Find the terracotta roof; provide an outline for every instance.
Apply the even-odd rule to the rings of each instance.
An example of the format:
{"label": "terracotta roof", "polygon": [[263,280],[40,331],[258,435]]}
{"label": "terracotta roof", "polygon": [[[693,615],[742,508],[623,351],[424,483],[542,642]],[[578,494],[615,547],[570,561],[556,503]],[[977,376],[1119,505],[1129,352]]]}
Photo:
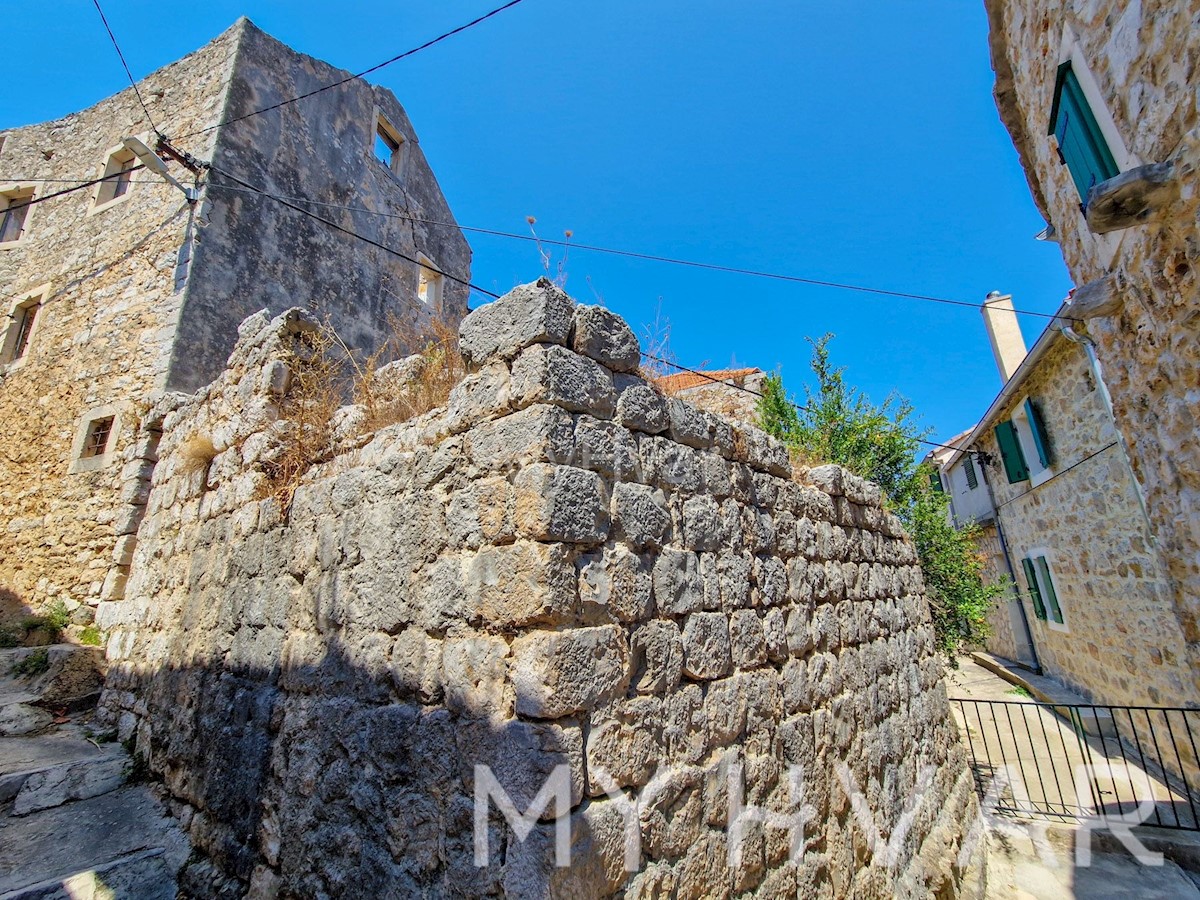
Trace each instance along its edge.
{"label": "terracotta roof", "polygon": [[654,380],[664,392],[673,393],[695,387],[706,385],[712,385],[714,381],[727,382],[742,379],[749,375],[761,373],[762,369],[752,368],[705,371],[701,374],[685,372],[660,377]]}

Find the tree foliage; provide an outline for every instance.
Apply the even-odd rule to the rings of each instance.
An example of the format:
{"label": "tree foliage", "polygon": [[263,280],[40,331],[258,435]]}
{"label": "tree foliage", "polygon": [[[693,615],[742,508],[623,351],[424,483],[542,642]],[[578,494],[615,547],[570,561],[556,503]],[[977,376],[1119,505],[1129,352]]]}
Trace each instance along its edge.
{"label": "tree foliage", "polygon": [[923,573],[939,647],[952,662],[961,645],[980,642],[988,633],[987,613],[1005,587],[983,584],[983,559],[974,545],[974,528],[959,530],[949,523],[949,497],[932,487],[929,467],[915,461],[920,439],[925,436],[915,421],[913,406],[895,393],[876,406],[861,392],[845,382],[844,369],[831,366],[828,345],[832,334],[817,340],[808,339],[813,348],[811,364],[817,387],[805,387],[806,400],[799,408],[791,402],[779,373],[768,377],[757,408],[762,429],[786,442],[801,459],[814,463],[833,462],[880,485],[892,510],[902,519],[915,544]]}

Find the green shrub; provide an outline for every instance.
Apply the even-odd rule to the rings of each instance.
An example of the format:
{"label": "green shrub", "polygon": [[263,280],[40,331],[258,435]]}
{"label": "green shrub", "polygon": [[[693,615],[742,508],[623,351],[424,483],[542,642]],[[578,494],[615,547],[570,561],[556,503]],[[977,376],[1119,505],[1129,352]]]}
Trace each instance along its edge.
{"label": "green shrub", "polygon": [[21,646],[24,635],[23,630],[19,630],[10,626],[0,626],[0,649],[12,648]]}
{"label": "green shrub", "polygon": [[82,629],[79,636],[80,643],[87,646],[101,646],[103,643],[103,635],[99,628],[93,624],[89,624]]}
{"label": "green shrub", "polygon": [[27,655],[23,659],[12,665],[10,672],[14,675],[31,677],[45,673],[49,668],[49,651],[45,648],[41,648]]}

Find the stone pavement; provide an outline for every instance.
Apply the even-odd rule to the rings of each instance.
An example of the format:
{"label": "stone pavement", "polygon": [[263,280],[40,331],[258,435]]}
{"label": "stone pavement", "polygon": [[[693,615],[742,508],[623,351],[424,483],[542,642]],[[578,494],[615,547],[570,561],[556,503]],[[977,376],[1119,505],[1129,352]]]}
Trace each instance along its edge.
{"label": "stone pavement", "polygon": [[[136,771],[126,750],[91,730],[91,719],[101,680],[102,654],[98,649],[59,645],[48,648],[22,648],[0,651],[0,900],[173,900],[177,892],[175,875],[189,854],[187,840],[150,785],[129,783]],[[14,675],[13,666],[24,662],[31,674]]]}
{"label": "stone pavement", "polygon": [[[1200,841],[1187,834],[1156,829],[1138,829],[1152,850],[1166,852],[1161,866],[1145,866],[1128,854],[1111,834],[1092,835],[1093,846],[1089,865],[1078,865],[1074,845],[1086,834],[1065,814],[1054,821],[1039,817],[993,819],[988,834],[988,900],[1058,900],[1062,898],[1200,898],[1195,875],[1171,859],[1193,861],[1200,857]],[[962,705],[952,703],[958,723],[974,740],[976,769],[990,775],[989,757],[984,757],[979,740],[986,733],[991,746],[990,764],[999,766],[1001,746],[1004,758],[1026,782],[1027,800],[1037,805],[1058,805],[1065,812],[1078,806],[1068,775],[1056,784],[1047,765],[1047,752],[1053,750],[1065,757],[1069,766],[1059,766],[1064,775],[1084,761],[1086,752],[1067,723],[1022,694],[1012,684],[970,659],[961,659],[959,668],[947,674],[950,697],[1025,704],[1021,716],[1003,707],[972,709],[964,716]],[[1149,778],[1157,799],[1171,795],[1161,780]],[[1016,806],[1023,802],[1006,791],[1005,801]],[[1092,746],[1092,763],[1099,761],[1099,746]],[[1056,701],[1065,702],[1068,698],[1056,695]],[[1040,774],[1046,782],[1036,783]]]}

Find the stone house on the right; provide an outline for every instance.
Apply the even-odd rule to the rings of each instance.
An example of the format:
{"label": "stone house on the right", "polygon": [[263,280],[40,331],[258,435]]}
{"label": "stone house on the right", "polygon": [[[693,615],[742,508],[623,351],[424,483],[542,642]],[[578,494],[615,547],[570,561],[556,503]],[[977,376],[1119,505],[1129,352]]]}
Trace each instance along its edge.
{"label": "stone house on the right", "polygon": [[1048,222],[1045,236],[1058,242],[1077,290],[1065,311],[1075,332],[1093,342],[1112,401],[1117,428],[1126,445],[1168,579],[1171,601],[1179,619],[1186,656],[1184,670],[1200,674],[1200,401],[1200,300],[1196,270],[1200,262],[1200,187],[1197,183],[1200,141],[1200,0],[1177,0],[1171,3],[1136,0],[987,0],[996,102],[1024,166],[1034,199]]}

